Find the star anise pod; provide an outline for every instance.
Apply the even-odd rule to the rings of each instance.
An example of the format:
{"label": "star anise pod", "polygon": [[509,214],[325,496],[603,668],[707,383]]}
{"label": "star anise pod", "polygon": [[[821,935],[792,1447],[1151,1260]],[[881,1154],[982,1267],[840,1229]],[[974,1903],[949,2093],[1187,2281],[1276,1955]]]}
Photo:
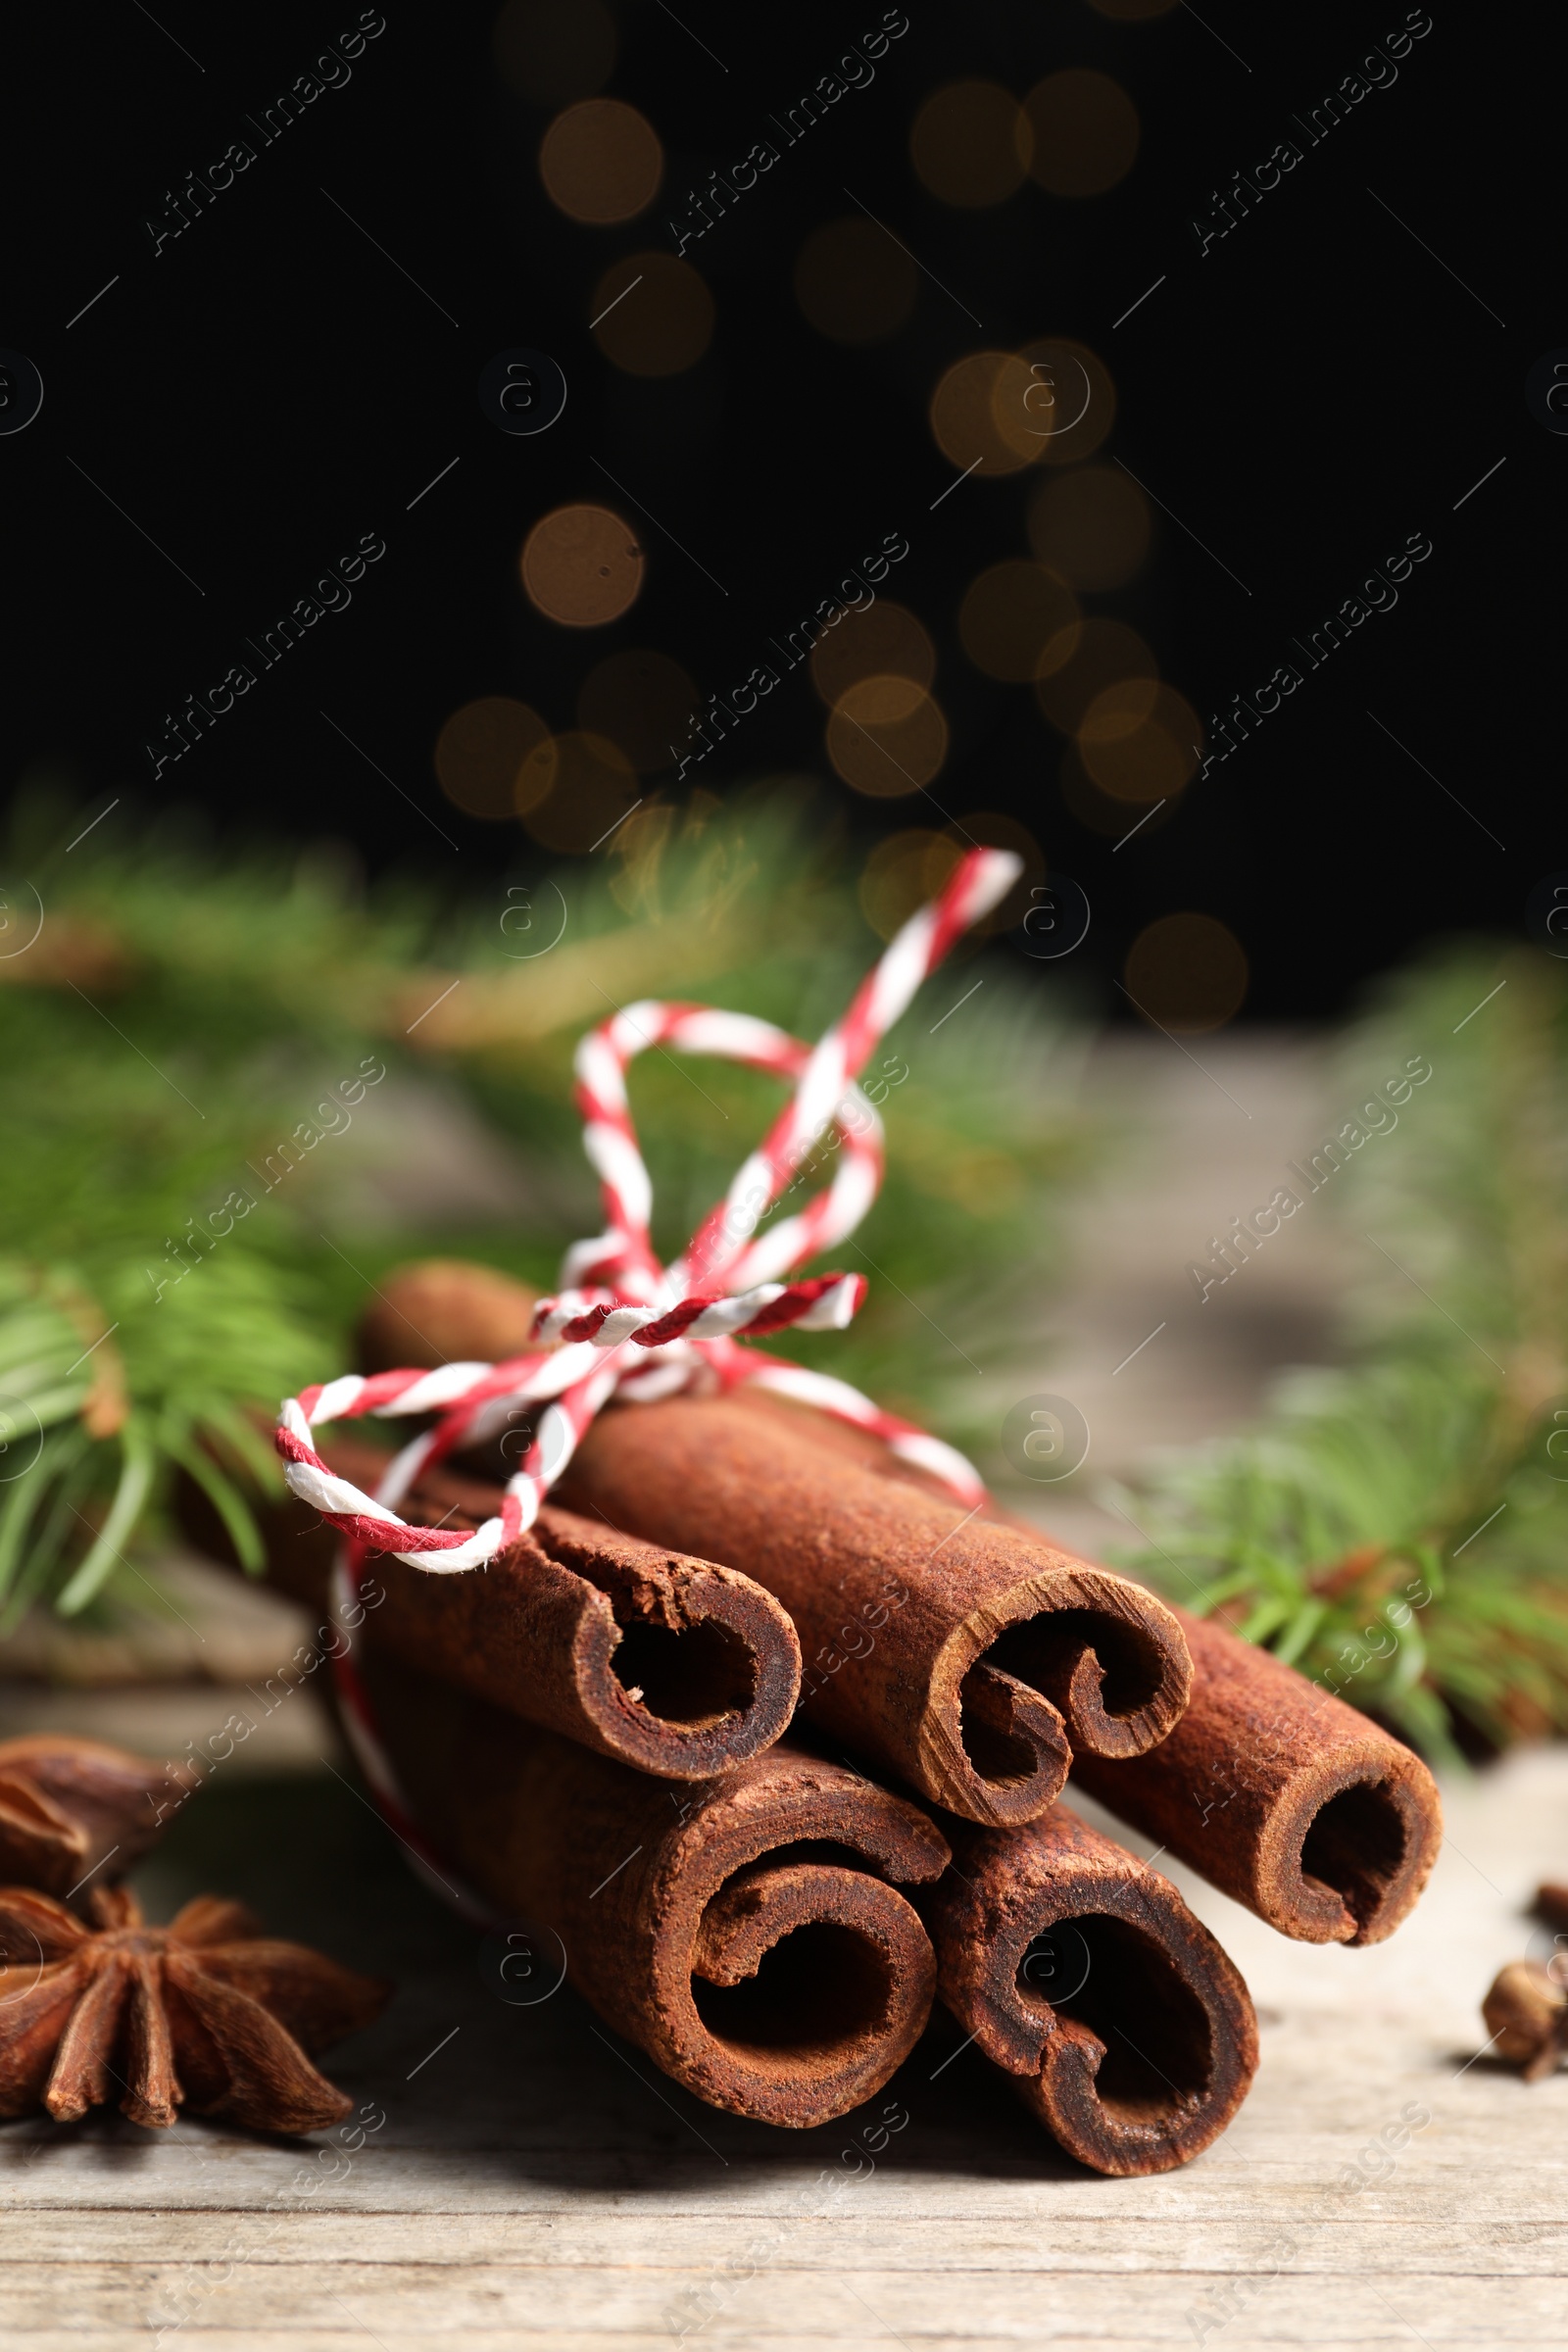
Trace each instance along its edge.
{"label": "star anise pod", "polygon": [[200,1782],[192,1767],[148,1764],[121,1750],[89,1740],[68,1737],[36,1736],[0,1742],[0,1886],[23,1883],[65,1898],[110,1861],[118,1878],[159,1836],[161,1818]]}
{"label": "star anise pod", "polygon": [[94,1890],[90,1925],[47,1895],[19,1887],[0,1889],[0,2118],[13,2118],[43,2107],[58,2121],[74,2121],[92,2105],[115,2100],[137,2125],[170,2127],[181,2107],[265,2131],[305,2133],[343,2121],[354,2103],[318,2073],[307,2056],[373,2021],[391,1990],[299,1944],[264,1936],[259,1922],[238,1903],[208,1895],[188,1903],[168,1927],[149,1927],[128,1888]]}

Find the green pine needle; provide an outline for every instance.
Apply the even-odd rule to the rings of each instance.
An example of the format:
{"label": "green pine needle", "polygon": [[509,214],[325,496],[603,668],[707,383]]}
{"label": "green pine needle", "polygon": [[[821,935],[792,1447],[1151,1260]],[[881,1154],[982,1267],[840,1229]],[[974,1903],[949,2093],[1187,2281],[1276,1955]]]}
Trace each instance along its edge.
{"label": "green pine needle", "polygon": [[[1390,1252],[1370,1250],[1349,1316],[1350,1366],[1341,1373],[1293,1375],[1258,1430],[1153,1467],[1132,1504],[1153,1544],[1132,1563],[1200,1613],[1216,1612],[1436,1756],[1452,1758],[1459,1743],[1568,1732],[1568,1230],[1561,1211],[1568,1169],[1568,972],[1544,955],[1462,950],[1397,976],[1346,1043],[1340,1070],[1343,1101],[1370,1107],[1324,1206]],[[1433,1075],[1396,1107],[1370,1110],[1381,1083],[1413,1056],[1429,1059]]]}
{"label": "green pine needle", "polygon": [[[0,1193],[0,1597],[11,1624],[34,1599],[89,1614],[139,1543],[167,1536],[174,1479],[194,1479],[249,1567],[263,1558],[252,1502],[282,1484],[265,1429],[282,1396],[346,1367],[368,1286],[407,1257],[456,1251],[551,1284],[565,1247],[601,1222],[571,1092],[571,1053],[582,1031],[636,996],[703,997],[812,1037],[841,1012],[882,944],[861,916],[843,834],[794,791],[642,811],[602,856],[549,877],[517,843],[486,902],[466,903],[404,880],[366,890],[342,853],[220,848],[190,818],[159,817],[64,858],[80,820],[42,799],[21,808],[4,867],[36,883],[47,914],[36,950],[0,964],[0,1069],[13,1112]],[[1051,982],[992,952],[977,994],[933,1033],[940,1014],[971,985],[963,954],[893,1036],[865,1080],[889,1126],[889,1184],[839,1261],[871,1276],[871,1303],[849,1334],[789,1349],[961,1435],[978,1420],[976,1366],[1047,1284],[1059,1244],[1055,1200],[1089,1159],[1091,1140],[1073,1098],[1086,1036]],[[630,1082],[658,1196],[659,1246],[673,1254],[715,1200],[785,1098],[781,1083],[732,1065],[646,1054]],[[382,1208],[409,1147],[439,1137],[455,1106],[514,1171],[525,1216],[414,1225]],[[534,955],[564,912],[560,944]]]}

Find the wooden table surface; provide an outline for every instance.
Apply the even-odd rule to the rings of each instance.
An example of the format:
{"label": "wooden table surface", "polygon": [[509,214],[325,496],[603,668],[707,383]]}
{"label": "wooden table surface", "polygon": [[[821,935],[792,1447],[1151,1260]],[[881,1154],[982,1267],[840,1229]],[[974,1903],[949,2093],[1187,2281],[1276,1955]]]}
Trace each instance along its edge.
{"label": "wooden table surface", "polygon": [[[481,1976],[477,1938],[422,1892],[360,1794],[328,1771],[211,1783],[139,1880],[153,1916],[207,1886],[244,1895],[272,1925],[398,1983],[386,2016],[326,2063],[367,2111],[364,2146],[273,2143],[195,2122],[159,2135],[102,2116],[66,2130],[26,2121],[0,2130],[5,2267],[0,2341],[23,2352],[64,2352],[67,2343],[240,2352],[460,2342],[480,2352],[649,2352],[674,2344],[973,2346],[1555,2344],[1568,2340],[1568,2075],[1529,2088],[1479,2050],[1478,1999],[1499,1963],[1550,1942],[1521,1909],[1542,1871],[1568,1854],[1568,1749],[1526,1752],[1446,1793],[1450,1831],[1432,1889],[1393,1942],[1363,1953],[1294,1945],[1180,1872],[1173,1873],[1244,1970],[1262,2016],[1262,2063],[1252,2094],[1224,2139],[1180,2175],[1103,2181],[1064,2161],[997,2074],[941,2022],[882,2097],[834,2128],[794,2135],[713,2113],[667,2082],[541,1968],[531,2005],[505,2004]],[[873,2160],[864,2143],[892,2103],[902,2124]]]}

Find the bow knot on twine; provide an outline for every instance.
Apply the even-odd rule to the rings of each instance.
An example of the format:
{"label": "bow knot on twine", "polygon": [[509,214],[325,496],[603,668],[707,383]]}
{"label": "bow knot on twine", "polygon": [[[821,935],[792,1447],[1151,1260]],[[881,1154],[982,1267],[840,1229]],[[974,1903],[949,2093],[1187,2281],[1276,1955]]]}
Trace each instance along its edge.
{"label": "bow knot on twine", "polygon": [[[528,1352],[493,1365],[474,1362],[338,1378],[283,1402],[275,1438],[289,1487],[359,1549],[385,1552],[432,1573],[479,1568],[526,1530],[595,1416],[612,1396],[646,1402],[686,1390],[728,1389],[748,1380],[869,1431],[974,1506],[985,1498],[978,1473],[955,1448],[882,1409],[846,1383],[740,1346],[740,1341],[795,1325],[804,1330],[845,1329],[867,1292],[863,1276],[837,1272],[791,1281],[792,1270],[850,1235],[874,1201],[883,1170],[881,1118],[855,1079],[887,1030],[961,935],[1000,902],[1022,869],[1012,853],[975,848],[963,858],[940,895],[904,924],[840,1019],[812,1048],[762,1019],[696,1004],[643,1001],[583,1037],[575,1061],[585,1151],[601,1179],[608,1230],[566,1251],[561,1295],[538,1303]],[[652,1186],[631,1120],[624,1074],[631,1059],[652,1046],[711,1054],[794,1080],[792,1098],[677,1261],[662,1267],[651,1244]],[[540,1404],[531,1445],[506,1488],[502,1512],[472,1533],[407,1525],[395,1507],[426,1469],[456,1450],[491,1442],[524,1406]],[[373,1498],[332,1472],[315,1447],[312,1429],[342,1418],[439,1415],[394,1457]],[[757,1229],[830,1132],[843,1148],[833,1178],[792,1215]]]}

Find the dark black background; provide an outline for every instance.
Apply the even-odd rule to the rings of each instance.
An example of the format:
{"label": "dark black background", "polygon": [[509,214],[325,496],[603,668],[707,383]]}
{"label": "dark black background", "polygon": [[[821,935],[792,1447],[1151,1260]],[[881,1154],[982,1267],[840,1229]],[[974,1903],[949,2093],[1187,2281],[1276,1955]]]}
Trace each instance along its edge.
{"label": "dark black background", "polygon": [[[1400,4],[1258,14],[1220,0],[1142,24],[1109,23],[1080,0],[909,1],[910,28],[878,69],[690,255],[717,300],[716,333],[697,368],[661,383],[616,374],[586,332],[592,289],[616,254],[669,245],[670,198],[735,157],[882,9],[732,10],[614,0],[621,53],[607,89],[643,109],[666,147],[664,197],[623,229],[579,228],[547,202],[534,161],[550,114],[510,96],[491,63],[492,6],[386,4],[386,25],[353,71],[156,260],[143,222],[359,15],[356,7],[144,11],[127,4],[12,14],[5,36],[5,271],[0,338],[42,369],[45,408],[27,432],[0,440],[8,674],[4,790],[45,769],[132,826],[161,801],[196,802],[223,826],[349,836],[373,867],[406,861],[478,891],[519,844],[456,812],[437,790],[430,748],[447,713],[478,694],[514,693],[569,726],[582,673],[615,645],[654,645],[720,691],[888,530],[912,542],[896,588],[935,635],[954,748],[936,791],[952,811],[1009,808],[1096,902],[1089,964],[1104,980],[1144,922],[1183,906],[1221,916],[1248,948],[1254,1018],[1332,1014],[1364,979],[1435,932],[1520,924],[1532,883],[1563,864],[1556,741],[1562,675],[1558,484],[1568,452],[1525,408],[1530,364],[1568,339],[1552,161],[1561,112],[1548,20],[1445,5],[1399,69],[1231,237],[1200,259],[1188,220],[1407,13]],[[1393,614],[1374,617],[1235,759],[1190,789],[1176,816],[1117,851],[1067,812],[1055,780],[1061,750],[1026,689],[994,685],[966,663],[954,623],[965,585],[983,565],[1021,553],[1032,472],[957,488],[926,422],[932,386],[955,358],[1051,333],[1079,337],[1106,360],[1119,403],[1108,445],[1221,561],[1164,517],[1140,581],[1099,607],[1131,619],[1202,717],[1255,684],[1408,533],[1435,543]],[[1137,166],[1111,194],[1072,204],[1030,184],[994,212],[955,213],[923,192],[908,164],[908,122],[930,90],[967,74],[1017,91],[1068,64],[1100,66],[1133,95],[1144,124]],[[530,522],[564,499],[605,497],[597,457],[730,589],[727,597],[656,529],[643,597],[613,629],[567,632],[532,613],[515,564]],[[909,325],[873,352],[844,351],[805,324],[790,280],[803,238],[846,211],[849,185],[983,321],[924,279]],[[365,531],[388,543],[354,597],[156,785],[144,744]],[[934,820],[919,802],[858,802],[825,768],[820,705],[796,671],[704,783],[810,770],[862,832]],[[536,439],[507,439],[480,416],[474,384],[491,354],[516,344],[553,353],[571,387],[562,422]],[[325,200],[325,187],[418,283],[414,285]],[[385,774],[376,772],[318,715],[324,708]],[[1167,282],[1117,328],[1112,323],[1162,271]],[[1370,724],[1370,706],[1432,776]]]}

